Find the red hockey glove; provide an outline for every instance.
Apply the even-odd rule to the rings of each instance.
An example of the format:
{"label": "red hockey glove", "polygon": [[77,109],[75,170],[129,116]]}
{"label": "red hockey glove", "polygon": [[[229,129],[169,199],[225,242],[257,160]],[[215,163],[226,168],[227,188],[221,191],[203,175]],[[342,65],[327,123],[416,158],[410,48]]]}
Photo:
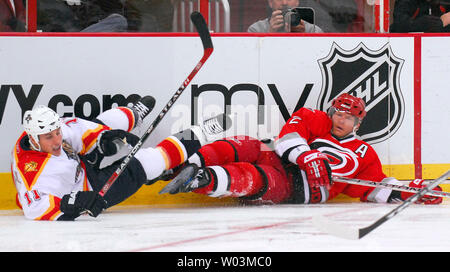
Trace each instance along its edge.
{"label": "red hockey glove", "polygon": [[[432,196],[426,195],[416,201],[417,205],[422,203],[427,204],[438,204],[442,203],[443,199],[442,197]],[[425,185],[423,185],[424,180],[422,179],[417,179],[410,182],[408,186],[416,188],[422,189],[421,188],[425,187]],[[405,192],[401,192],[401,197],[404,201],[405,200],[415,194],[413,193]],[[442,189],[439,185],[432,190],[441,191],[442,191]]]}
{"label": "red hockey glove", "polygon": [[303,153],[297,158],[297,163],[300,169],[306,172],[308,182],[311,187],[325,186],[328,190],[332,184],[331,169],[329,165],[328,160],[326,155],[316,150],[311,150]]}

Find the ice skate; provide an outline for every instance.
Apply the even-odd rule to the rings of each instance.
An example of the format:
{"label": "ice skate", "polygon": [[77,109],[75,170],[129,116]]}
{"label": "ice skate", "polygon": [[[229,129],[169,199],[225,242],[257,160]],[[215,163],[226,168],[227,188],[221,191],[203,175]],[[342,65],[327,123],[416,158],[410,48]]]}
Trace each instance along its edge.
{"label": "ice skate", "polygon": [[232,121],[230,117],[223,113],[216,116],[209,118],[205,120],[199,125],[191,127],[191,130],[196,134],[200,141],[202,145],[216,140],[225,137],[225,132],[231,127]]}
{"label": "ice skate", "polygon": [[[153,110],[155,104],[155,100],[152,96],[148,95],[141,98],[131,107],[132,112],[133,111],[135,122],[133,129],[139,126],[143,123],[144,118]],[[130,144],[125,141],[113,141],[116,145],[117,153],[112,156],[104,157],[99,164],[99,168],[102,169],[105,167],[110,165],[126,156],[130,151],[132,147]],[[136,141],[139,139],[136,135]]]}
{"label": "ice skate", "polygon": [[158,181],[167,181],[171,180],[183,169],[186,164],[186,162],[183,163],[171,169],[164,170],[160,176],[156,178],[151,180],[147,180],[147,184],[146,182],[145,185],[151,185]]}
{"label": "ice skate", "polygon": [[155,100],[152,96],[148,95],[141,98],[134,104],[131,108],[134,114],[136,120],[136,124],[135,127],[141,125],[146,116],[153,110],[155,104]]}
{"label": "ice skate", "polygon": [[223,114],[218,115],[210,118],[203,121],[203,123],[201,127],[203,131],[206,135],[214,135],[223,132],[228,129],[231,125],[231,120],[227,115]]}
{"label": "ice skate", "polygon": [[183,193],[190,192],[194,190],[205,186],[209,184],[211,180],[209,175],[205,168],[201,168],[194,164],[188,164],[176,177],[159,192],[159,194],[170,193],[170,194]]}

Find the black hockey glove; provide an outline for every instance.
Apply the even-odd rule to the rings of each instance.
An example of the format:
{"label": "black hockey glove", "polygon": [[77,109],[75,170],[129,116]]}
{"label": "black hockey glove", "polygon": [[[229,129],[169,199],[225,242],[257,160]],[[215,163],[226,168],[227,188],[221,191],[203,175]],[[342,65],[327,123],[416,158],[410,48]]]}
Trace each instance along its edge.
{"label": "black hockey glove", "polygon": [[60,209],[64,214],[67,219],[74,219],[86,211],[90,216],[97,217],[107,206],[107,204],[103,197],[96,192],[92,191],[80,191],[78,192],[73,192],[70,194],[64,195],[60,203]]}
{"label": "black hockey glove", "polygon": [[98,148],[101,154],[105,156],[111,156],[117,153],[121,146],[128,143],[133,146],[136,145],[139,140],[139,137],[135,135],[123,130],[116,129],[114,130],[107,130],[101,133],[98,139]]}

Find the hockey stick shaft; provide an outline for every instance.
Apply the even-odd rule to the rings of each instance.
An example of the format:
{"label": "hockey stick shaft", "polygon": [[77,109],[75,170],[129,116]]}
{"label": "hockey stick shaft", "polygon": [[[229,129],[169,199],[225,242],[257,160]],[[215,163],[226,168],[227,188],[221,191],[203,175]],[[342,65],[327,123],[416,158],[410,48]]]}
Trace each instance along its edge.
{"label": "hockey stick shaft", "polygon": [[[369,181],[369,180],[354,179],[342,177],[333,176],[333,182],[338,182],[356,185],[360,185],[364,186],[373,187],[393,189],[393,190],[406,192],[417,193],[420,191],[420,188],[416,188],[404,185],[390,184],[382,182]],[[432,190],[425,195],[440,197],[443,197],[450,198],[450,193],[447,192],[437,191]]]}
{"label": "hockey stick shaft", "polygon": [[369,226],[364,228],[359,229],[358,235],[359,239],[363,237],[375,229],[379,226],[399,213],[410,205],[418,200],[449,177],[450,175],[450,169],[438,178],[434,180],[427,185],[418,192],[407,199],[400,205],[385,215]]}
{"label": "hockey stick shaft", "polygon": [[202,41],[204,53],[201,59],[198,63],[169,101],[152,123],[129,153],[123,160],[116,170],[106,182],[99,193],[103,197],[113,184],[119,177],[146,140],[156,127],[161,121],[191,81],[201,68],[212,53],[213,51],[213,46],[208,27],[201,13],[197,12],[193,12],[191,15],[191,20],[195,27]]}
{"label": "hockey stick shaft", "polygon": [[334,235],[340,237],[348,239],[360,239],[394,216],[413,203],[428,193],[434,188],[445,180],[450,176],[450,170],[438,178],[432,181],[426,186],[418,191],[418,192],[407,199],[400,205],[385,215],[380,218],[369,226],[362,228],[354,228],[340,225],[332,221],[327,217],[321,215],[317,215],[313,216],[312,221],[314,225],[318,228],[323,231]]}

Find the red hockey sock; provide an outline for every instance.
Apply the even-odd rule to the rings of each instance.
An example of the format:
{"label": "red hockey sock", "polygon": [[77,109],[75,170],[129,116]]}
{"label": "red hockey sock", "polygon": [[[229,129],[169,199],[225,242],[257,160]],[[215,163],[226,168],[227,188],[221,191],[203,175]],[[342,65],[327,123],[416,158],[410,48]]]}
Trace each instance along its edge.
{"label": "red hockey sock", "polygon": [[128,124],[129,123],[127,131],[129,132],[135,127],[137,120],[135,120],[135,117],[133,112],[130,108],[126,107],[117,107],[117,109],[121,110],[126,116],[128,120]]}
{"label": "red hockey sock", "polygon": [[166,163],[166,169],[170,169],[175,167],[182,163],[186,160],[188,155],[184,146],[179,139],[173,136],[169,136],[158,144],[156,148],[160,149]]}

